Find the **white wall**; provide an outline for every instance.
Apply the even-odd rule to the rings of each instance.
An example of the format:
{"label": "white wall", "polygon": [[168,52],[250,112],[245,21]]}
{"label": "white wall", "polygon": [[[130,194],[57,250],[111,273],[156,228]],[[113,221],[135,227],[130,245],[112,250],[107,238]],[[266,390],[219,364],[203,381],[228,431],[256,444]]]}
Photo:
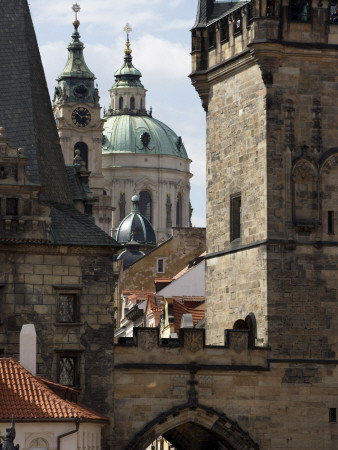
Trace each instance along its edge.
{"label": "white wall", "polygon": [[205,262],[203,261],[194,267],[186,273],[176,280],[172,282],[162,290],[158,291],[156,295],[167,297],[178,296],[205,296]]}
{"label": "white wall", "polygon": [[[62,434],[76,429],[74,420],[69,422],[23,422],[25,423],[16,422],[15,426],[16,432],[16,438],[14,443],[20,445],[20,450],[30,450],[29,444],[36,438],[44,438],[48,443],[48,450],[57,450],[57,437]],[[92,450],[101,450],[101,430],[102,424],[85,423],[81,423],[79,429],[78,433],[74,433],[62,439],[61,440],[61,450],[88,450],[89,447]],[[0,423],[0,434],[5,436],[6,432],[6,428],[11,428],[11,423]]]}

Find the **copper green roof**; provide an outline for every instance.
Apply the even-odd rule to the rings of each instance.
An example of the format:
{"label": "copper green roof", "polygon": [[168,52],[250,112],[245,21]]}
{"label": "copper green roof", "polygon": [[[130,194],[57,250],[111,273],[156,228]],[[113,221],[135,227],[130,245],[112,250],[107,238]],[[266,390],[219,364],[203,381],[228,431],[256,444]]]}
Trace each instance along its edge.
{"label": "copper green roof", "polygon": [[124,88],[129,87],[136,88],[140,88],[144,89],[144,87],[140,81],[142,75],[140,71],[133,66],[131,53],[133,52],[130,48],[129,38],[128,36],[127,43],[127,47],[125,51],[125,54],[123,66],[115,72],[114,77],[115,75],[115,82],[111,88]]}
{"label": "copper green roof", "polygon": [[95,75],[91,72],[86,63],[83,55],[84,45],[80,40],[80,36],[78,29],[80,22],[76,19],[73,23],[74,27],[74,31],[72,35],[73,40],[71,42],[68,47],[68,59],[63,72],[57,77],[58,85],[55,90],[54,105],[65,100],[73,103],[81,101],[94,103],[96,94],[94,85]]}
{"label": "copper green roof", "polygon": [[177,136],[175,132],[162,122],[151,117],[125,114],[107,117],[104,125],[103,154],[108,153],[131,153],[165,155],[170,155],[177,156],[188,159],[187,153],[181,138]]}

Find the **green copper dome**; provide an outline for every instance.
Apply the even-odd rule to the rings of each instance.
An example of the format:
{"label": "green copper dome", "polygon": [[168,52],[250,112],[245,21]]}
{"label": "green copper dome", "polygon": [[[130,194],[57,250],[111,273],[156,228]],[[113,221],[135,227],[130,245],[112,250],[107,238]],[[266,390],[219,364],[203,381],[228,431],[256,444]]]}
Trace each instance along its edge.
{"label": "green copper dome", "polygon": [[164,155],[170,155],[177,156],[188,159],[187,153],[181,138],[177,136],[175,132],[166,125],[158,120],[148,116],[142,116],[127,114],[109,116],[104,124],[103,149],[103,153],[132,153]]}

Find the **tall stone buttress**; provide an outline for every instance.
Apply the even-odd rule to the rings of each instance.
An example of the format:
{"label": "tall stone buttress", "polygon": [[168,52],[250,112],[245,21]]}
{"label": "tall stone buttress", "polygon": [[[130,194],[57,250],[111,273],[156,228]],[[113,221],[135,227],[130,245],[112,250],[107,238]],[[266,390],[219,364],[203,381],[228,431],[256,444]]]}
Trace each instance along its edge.
{"label": "tall stone buttress", "polygon": [[111,224],[113,208],[111,204],[111,199],[104,187],[104,179],[102,173],[102,155],[101,151],[103,126],[104,122],[100,114],[101,110],[98,89],[94,85],[95,77],[86,64],[83,53],[84,46],[80,39],[78,29],[80,22],[76,19],[73,23],[74,27],[73,38],[68,47],[68,59],[64,71],[57,77],[58,84],[56,88],[53,103],[53,109],[65,161],[67,165],[73,164],[73,160],[76,155],[76,150],[80,150],[80,155],[86,164],[86,169],[90,172],[89,183],[90,188],[96,201],[93,205],[92,210],[87,212],[93,214],[97,225],[107,233],[111,235]]}
{"label": "tall stone buttress", "polygon": [[192,30],[192,82],[200,96],[207,115],[207,234],[206,305],[207,336],[210,343],[222,343],[225,328],[251,328],[254,343],[271,347],[272,356],[285,358],[326,359],[334,358],[337,353],[337,333],[338,181],[338,122],[337,87],[338,25],[329,22],[333,7],[327,2],[260,0],[253,2],[218,3],[211,0],[200,0],[196,23]]}

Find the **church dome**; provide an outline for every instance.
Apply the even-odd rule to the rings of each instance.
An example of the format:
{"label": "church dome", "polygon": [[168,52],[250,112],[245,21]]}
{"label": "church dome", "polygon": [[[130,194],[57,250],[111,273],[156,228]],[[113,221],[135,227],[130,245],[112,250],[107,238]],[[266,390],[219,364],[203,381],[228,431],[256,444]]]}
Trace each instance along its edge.
{"label": "church dome", "polygon": [[156,239],[155,232],[153,227],[146,217],[141,214],[139,208],[139,198],[136,194],[132,198],[132,204],[131,213],[123,219],[118,228],[116,234],[116,240],[121,244],[125,244],[129,246],[147,245],[154,246],[156,245]]}
{"label": "church dome", "polygon": [[166,125],[160,121],[148,116],[142,115],[120,114],[122,115],[116,115],[106,118],[106,123],[104,124],[103,153],[134,153],[177,156],[182,158],[189,159],[185,148],[181,138],[177,136],[175,132]]}

